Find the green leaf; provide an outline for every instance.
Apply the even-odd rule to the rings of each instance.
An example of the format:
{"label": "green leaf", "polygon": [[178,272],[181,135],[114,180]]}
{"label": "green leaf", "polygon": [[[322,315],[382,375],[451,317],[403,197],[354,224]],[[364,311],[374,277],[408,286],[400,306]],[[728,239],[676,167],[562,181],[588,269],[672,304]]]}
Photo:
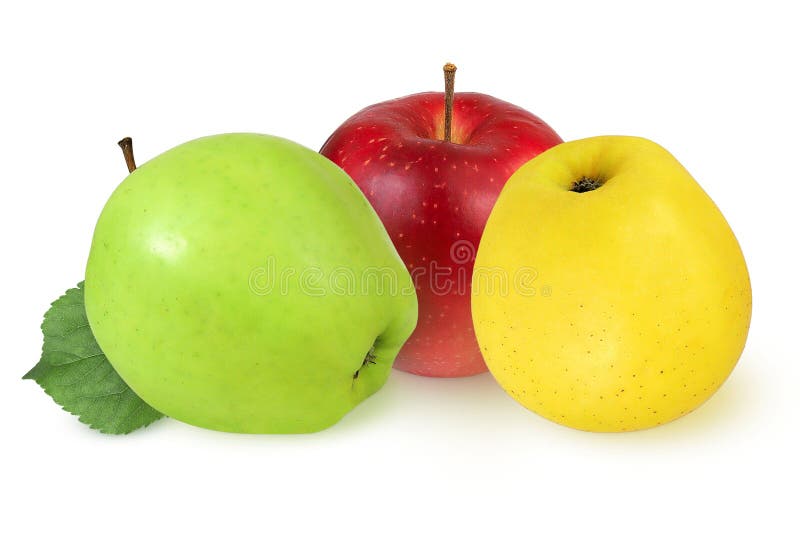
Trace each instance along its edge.
{"label": "green leaf", "polygon": [[77,416],[80,421],[101,432],[112,434],[125,434],[149,424],[164,416],[147,404],[124,382],[111,365],[93,337],[85,311],[83,281],[53,303],[50,309],[46,312],[42,326],[44,341],[41,359],[23,378],[34,380],[65,410]]}

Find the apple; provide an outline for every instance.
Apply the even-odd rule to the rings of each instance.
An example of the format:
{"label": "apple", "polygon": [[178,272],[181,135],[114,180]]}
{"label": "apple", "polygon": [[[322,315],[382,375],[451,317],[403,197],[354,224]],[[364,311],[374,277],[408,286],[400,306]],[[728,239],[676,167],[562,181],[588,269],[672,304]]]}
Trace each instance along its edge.
{"label": "apple", "polygon": [[538,117],[516,106],[484,94],[451,92],[455,67],[445,65],[446,93],[430,92],[412,95],[376,104],[361,110],[342,124],[325,143],[320,152],[348,173],[372,203],[415,281],[420,307],[419,325],[394,362],[397,369],[425,376],[450,377],[466,376],[484,372],[486,367],[476,341],[470,314],[470,285],[474,256],[487,218],[505,182],[517,168],[544,150],[560,142],[559,136]]}
{"label": "apple", "polygon": [[133,171],[112,194],[97,223],[86,270],[85,303],[91,329],[115,370],[143,400],[168,416],[200,427],[242,433],[293,433],[318,431],[331,425],[385,383],[396,354],[416,325],[417,306],[412,281],[374,210],[343,171],[316,152],[281,138],[252,134],[225,134],[198,139],[173,148]]}
{"label": "apple", "polygon": [[522,405],[555,422],[587,431],[628,431],[656,426],[689,413],[712,395],[731,373],[745,345],[751,313],[751,290],[745,261],[735,236],[718,208],[681,164],[669,152],[653,142],[637,137],[605,136],[565,143],[550,149],[519,169],[509,180],[489,218],[477,256],[473,282],[472,308],[477,336],[490,371],[501,386]]}

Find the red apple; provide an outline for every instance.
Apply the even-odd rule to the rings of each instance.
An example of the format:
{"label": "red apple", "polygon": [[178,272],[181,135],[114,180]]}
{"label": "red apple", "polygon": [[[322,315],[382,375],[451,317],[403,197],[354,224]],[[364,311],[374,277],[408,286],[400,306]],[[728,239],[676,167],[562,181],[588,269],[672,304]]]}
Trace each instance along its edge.
{"label": "red apple", "polygon": [[[467,376],[487,371],[473,329],[470,307],[470,289],[474,257],[488,216],[505,182],[521,165],[562,140],[551,128],[535,115],[504,101],[478,93],[426,92],[375,104],[360,111],[343,123],[324,144],[320,152],[348,173],[373,205],[415,281],[419,303],[419,320],[417,328],[396,359],[395,368],[424,376],[451,377]],[[452,109],[451,141],[445,141],[446,94],[451,95]],[[531,224],[535,224],[535,214],[531,214]]]}

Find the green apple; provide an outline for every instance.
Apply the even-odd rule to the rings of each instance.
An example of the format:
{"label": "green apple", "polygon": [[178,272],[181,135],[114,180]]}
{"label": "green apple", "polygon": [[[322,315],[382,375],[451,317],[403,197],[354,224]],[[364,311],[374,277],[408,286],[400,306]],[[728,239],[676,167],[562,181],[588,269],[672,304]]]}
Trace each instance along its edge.
{"label": "green apple", "polygon": [[293,433],[319,431],[333,424],[386,382],[395,356],[416,325],[417,304],[412,280],[370,204],[345,173],[318,153],[282,138],[253,134],[227,134],[198,139],[176,147],[134,170],[112,195],[98,220],[87,266],[85,288],[86,310],[95,337],[121,378],[150,405],[175,419],[210,429],[250,433]]}

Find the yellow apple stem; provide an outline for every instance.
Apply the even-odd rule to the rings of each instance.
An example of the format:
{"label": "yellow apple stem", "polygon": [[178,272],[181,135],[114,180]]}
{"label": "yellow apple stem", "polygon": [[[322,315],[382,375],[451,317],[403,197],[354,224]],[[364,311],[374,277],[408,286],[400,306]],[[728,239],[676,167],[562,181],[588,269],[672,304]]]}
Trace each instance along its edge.
{"label": "yellow apple stem", "polygon": [[582,193],[592,191],[600,187],[605,183],[605,179],[601,177],[589,177],[583,176],[578,180],[573,183],[570,190],[573,192]]}
{"label": "yellow apple stem", "polygon": [[455,73],[457,69],[455,65],[451,63],[447,63],[443,66],[445,82],[445,104],[444,127],[444,140],[450,143],[452,134],[452,121],[453,109]]}
{"label": "yellow apple stem", "polygon": [[122,150],[129,173],[133,172],[137,168],[134,157],[133,150],[132,137],[126,137],[118,142],[118,144]]}

